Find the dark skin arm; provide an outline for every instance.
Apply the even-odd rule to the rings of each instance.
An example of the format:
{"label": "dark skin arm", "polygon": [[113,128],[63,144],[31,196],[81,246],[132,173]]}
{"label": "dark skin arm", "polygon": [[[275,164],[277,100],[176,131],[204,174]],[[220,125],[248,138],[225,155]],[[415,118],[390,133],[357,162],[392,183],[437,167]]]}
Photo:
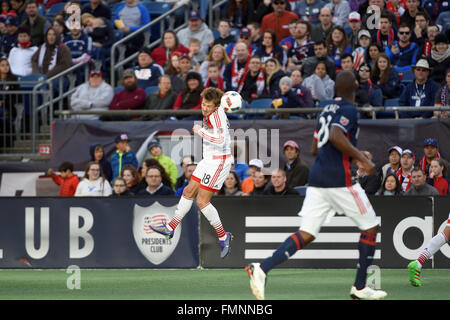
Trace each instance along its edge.
{"label": "dark skin arm", "polygon": [[313,140],[312,150],[312,154],[313,156],[317,156],[318,150],[317,146],[318,144],[316,140]]}
{"label": "dark skin arm", "polygon": [[359,150],[352,145],[345,135],[343,130],[336,126],[332,126],[331,129],[330,136],[329,140],[338,150],[352,158],[355,162],[359,160],[366,175],[373,175],[375,172],[375,164],[370,160]]}

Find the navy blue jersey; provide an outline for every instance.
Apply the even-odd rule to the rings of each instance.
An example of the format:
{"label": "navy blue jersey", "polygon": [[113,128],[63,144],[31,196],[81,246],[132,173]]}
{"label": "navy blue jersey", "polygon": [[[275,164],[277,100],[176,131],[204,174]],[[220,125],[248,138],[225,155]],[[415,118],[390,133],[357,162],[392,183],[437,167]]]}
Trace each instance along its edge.
{"label": "navy blue jersey", "polygon": [[310,170],[308,182],[310,186],[325,188],[350,186],[353,184],[352,179],[352,174],[350,168],[352,159],[347,155],[339,151],[329,140],[329,138],[332,126],[337,126],[343,130],[350,143],[356,146],[358,130],[358,113],[355,107],[347,101],[341,98],[336,98],[333,103],[326,106],[319,117],[317,127],[313,138],[317,141],[318,151],[317,157]]}

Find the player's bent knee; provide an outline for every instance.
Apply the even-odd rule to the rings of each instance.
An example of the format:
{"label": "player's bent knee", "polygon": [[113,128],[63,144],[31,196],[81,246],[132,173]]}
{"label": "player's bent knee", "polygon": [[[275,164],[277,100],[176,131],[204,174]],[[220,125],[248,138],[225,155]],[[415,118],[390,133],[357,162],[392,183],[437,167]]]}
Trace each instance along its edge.
{"label": "player's bent knee", "polygon": [[306,244],[310,243],[315,240],[315,237],[309,233],[304,231],[299,231],[301,236],[303,240],[305,245],[308,245]]}
{"label": "player's bent knee", "polygon": [[191,181],[183,190],[183,197],[187,198],[188,199],[193,199],[195,196],[198,190],[198,183],[194,181]]}
{"label": "player's bent knee", "polygon": [[374,233],[378,233],[379,229],[379,225],[377,225],[369,229],[365,230],[364,230],[361,232]]}

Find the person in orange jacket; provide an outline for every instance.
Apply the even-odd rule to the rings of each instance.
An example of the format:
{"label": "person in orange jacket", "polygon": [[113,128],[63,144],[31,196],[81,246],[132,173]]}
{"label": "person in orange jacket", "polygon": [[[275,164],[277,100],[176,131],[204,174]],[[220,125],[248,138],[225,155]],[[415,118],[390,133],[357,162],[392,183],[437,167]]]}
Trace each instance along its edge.
{"label": "person in orange jacket", "polygon": [[56,175],[51,168],[48,171],[48,175],[50,175],[55,183],[60,186],[59,196],[74,196],[77,187],[80,180],[77,175],[73,173],[74,167],[73,163],[69,162],[64,162],[59,166],[58,171],[60,171],[60,175]]}

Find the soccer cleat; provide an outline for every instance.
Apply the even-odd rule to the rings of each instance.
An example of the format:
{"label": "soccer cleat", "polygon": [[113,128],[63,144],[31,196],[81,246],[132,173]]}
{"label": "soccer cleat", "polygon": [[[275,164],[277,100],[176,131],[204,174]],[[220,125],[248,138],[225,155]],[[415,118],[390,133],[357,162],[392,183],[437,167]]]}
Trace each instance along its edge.
{"label": "soccer cleat", "polygon": [[421,274],[421,270],[418,265],[418,263],[417,261],[413,261],[408,264],[409,276],[409,280],[412,286],[419,287],[421,286],[420,276]]}
{"label": "soccer cleat", "polygon": [[258,300],[264,300],[264,294],[266,282],[266,275],[262,269],[261,268],[259,263],[252,263],[246,267],[247,274],[250,278],[250,287],[252,291],[252,293],[256,298]]}
{"label": "soccer cleat", "polygon": [[226,236],[225,240],[219,240],[219,242],[221,249],[221,258],[223,259],[230,253],[231,249],[231,241],[233,240],[233,236],[230,232],[226,232]]}
{"label": "soccer cleat", "polygon": [[356,289],[356,287],[352,286],[350,293],[351,298],[355,300],[379,300],[384,299],[387,295],[388,294],[384,291],[380,290],[375,290],[369,287],[366,287],[360,290]]}
{"label": "soccer cleat", "polygon": [[172,238],[174,234],[174,230],[170,230],[167,226],[165,222],[165,221],[161,224],[163,225],[156,226],[150,225],[150,227],[153,231],[163,235],[168,239],[170,239]]}

